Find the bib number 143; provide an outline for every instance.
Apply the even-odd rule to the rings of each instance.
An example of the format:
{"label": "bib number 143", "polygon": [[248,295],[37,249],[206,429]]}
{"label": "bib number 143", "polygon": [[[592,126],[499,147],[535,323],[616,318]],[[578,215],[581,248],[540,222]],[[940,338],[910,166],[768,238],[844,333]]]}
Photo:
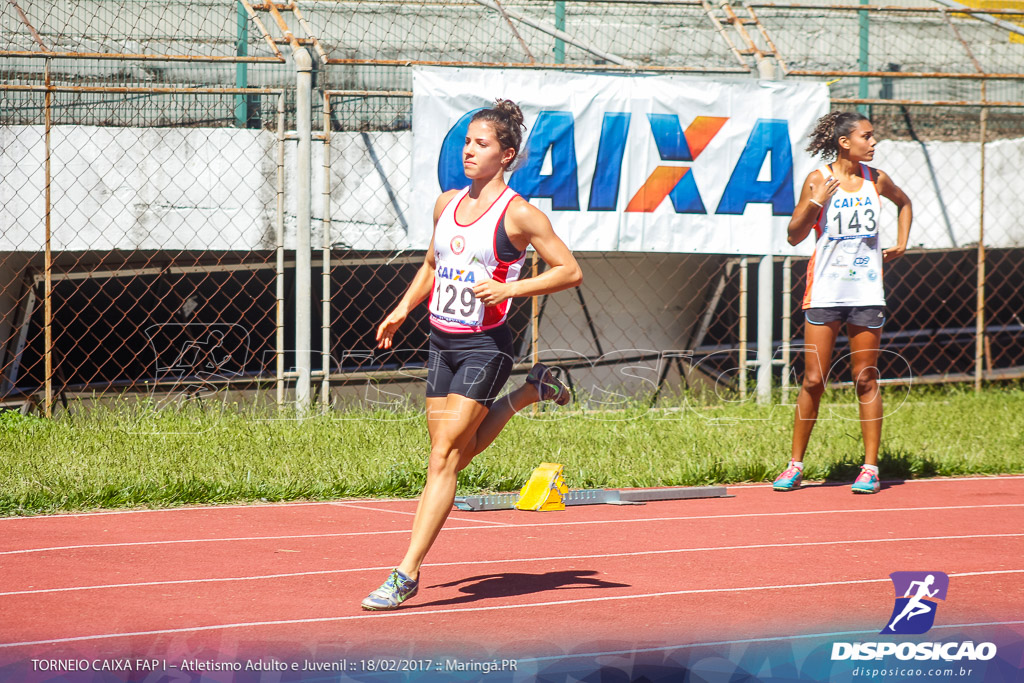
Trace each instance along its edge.
{"label": "bib number 143", "polygon": [[[874,211],[870,209],[864,209],[862,218],[860,210],[855,210],[851,213],[849,212],[837,211],[830,219],[830,224],[836,227],[836,239],[841,239],[871,236],[877,234],[877,224]],[[847,219],[844,224],[844,217]]]}

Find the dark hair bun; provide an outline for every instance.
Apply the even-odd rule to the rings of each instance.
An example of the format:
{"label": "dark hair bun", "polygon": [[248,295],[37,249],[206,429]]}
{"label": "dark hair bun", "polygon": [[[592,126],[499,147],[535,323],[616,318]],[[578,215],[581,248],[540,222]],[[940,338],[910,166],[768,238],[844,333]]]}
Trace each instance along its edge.
{"label": "dark hair bun", "polygon": [[509,122],[516,128],[525,128],[523,113],[518,105],[513,101],[499,98],[495,100],[493,110],[508,118]]}

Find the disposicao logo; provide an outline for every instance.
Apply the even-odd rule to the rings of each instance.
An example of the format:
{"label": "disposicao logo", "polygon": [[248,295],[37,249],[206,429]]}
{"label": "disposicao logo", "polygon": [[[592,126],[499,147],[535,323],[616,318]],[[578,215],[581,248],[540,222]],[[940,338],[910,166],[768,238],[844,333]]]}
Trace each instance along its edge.
{"label": "disposicao logo", "polygon": [[[950,578],[943,572],[931,571],[894,572],[890,575],[895,591],[895,603],[891,614],[880,634],[912,635],[926,633],[933,627],[939,600],[946,600]],[[902,661],[912,660],[925,661],[985,661],[993,659],[997,653],[997,646],[990,642],[951,641],[941,642],[833,642],[831,661],[852,660],[881,660],[892,655]]]}
{"label": "disposicao logo", "polygon": [[933,571],[925,572],[891,572],[890,577],[893,583],[896,595],[894,608],[887,624],[880,634],[924,634],[933,627],[937,608],[937,600],[945,600],[949,585],[949,578],[945,573]]}

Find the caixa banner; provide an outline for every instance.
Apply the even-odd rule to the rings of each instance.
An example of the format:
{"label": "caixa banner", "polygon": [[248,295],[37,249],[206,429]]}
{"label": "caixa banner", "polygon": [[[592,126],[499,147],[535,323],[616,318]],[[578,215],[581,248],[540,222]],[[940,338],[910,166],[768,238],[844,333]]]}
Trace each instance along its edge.
{"label": "caixa banner", "polygon": [[519,163],[506,179],[510,186],[548,214],[556,230],[572,249],[580,251],[641,251],[740,254],[810,254],[810,241],[796,249],[786,243],[786,228],[804,178],[816,164],[803,150],[817,119],[828,111],[828,90],[823,84],[752,81],[719,81],[676,76],[598,75],[543,71],[448,68],[416,68],[413,77],[413,157],[410,246],[426,247],[431,237],[433,204],[440,192],[469,185],[462,169],[462,146],[472,114],[499,97],[515,101],[523,110],[527,127]]}

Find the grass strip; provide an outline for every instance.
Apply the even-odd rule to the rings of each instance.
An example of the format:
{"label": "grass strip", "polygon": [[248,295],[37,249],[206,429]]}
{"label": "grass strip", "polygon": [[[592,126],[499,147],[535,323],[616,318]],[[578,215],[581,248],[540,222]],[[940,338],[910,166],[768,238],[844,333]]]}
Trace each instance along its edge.
{"label": "grass strip", "polygon": [[[53,420],[0,412],[0,515],[23,515],[104,508],[148,507],[264,501],[316,500],[352,497],[412,497],[422,489],[429,446],[423,412],[409,405],[395,411],[350,409],[303,419],[251,407],[191,404],[158,410],[149,405],[124,403],[110,407],[78,408]],[[793,407],[722,403],[705,406],[679,396],[656,410],[635,399],[616,411],[559,410],[516,416],[492,446],[460,474],[460,494],[517,490],[541,461],[564,463],[568,483],[572,488],[679,486],[771,481],[788,461],[793,418]],[[979,394],[958,387],[885,389],[886,412],[880,462],[882,479],[1024,472],[1024,388],[1013,385],[992,387]],[[826,396],[806,458],[806,479],[851,482],[864,457],[854,393],[831,390]]]}

